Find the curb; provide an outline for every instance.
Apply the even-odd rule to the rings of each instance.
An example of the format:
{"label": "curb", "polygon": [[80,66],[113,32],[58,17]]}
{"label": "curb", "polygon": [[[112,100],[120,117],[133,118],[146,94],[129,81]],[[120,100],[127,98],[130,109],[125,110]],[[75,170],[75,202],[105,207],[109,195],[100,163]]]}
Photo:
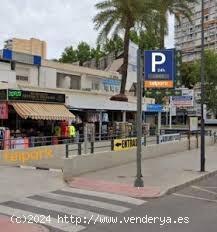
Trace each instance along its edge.
{"label": "curb", "polygon": [[175,186],[174,186],[170,188],[165,191],[161,192],[158,196],[148,197],[144,197],[141,199],[155,199],[163,197],[169,195],[189,186],[190,186],[203,180],[205,180],[216,175],[217,175],[217,170],[215,170],[194,179],[186,182],[182,184]]}
{"label": "curb", "polygon": [[49,171],[62,173],[63,171],[63,169],[59,169],[47,168],[40,167],[28,166],[18,165],[20,166],[16,166],[14,167],[23,169],[36,170],[40,170]]}

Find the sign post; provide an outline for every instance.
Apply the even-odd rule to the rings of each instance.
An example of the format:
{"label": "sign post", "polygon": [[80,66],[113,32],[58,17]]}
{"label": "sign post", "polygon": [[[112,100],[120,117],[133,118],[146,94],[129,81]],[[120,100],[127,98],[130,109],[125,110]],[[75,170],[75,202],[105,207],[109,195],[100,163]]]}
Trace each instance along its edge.
{"label": "sign post", "polygon": [[141,161],[141,149],[142,127],[142,86],[143,80],[142,76],[141,63],[141,51],[142,50],[138,49],[137,54],[137,127],[136,125],[137,129],[137,172],[136,179],[134,185],[136,187],[144,187],[144,183],[142,178]]}

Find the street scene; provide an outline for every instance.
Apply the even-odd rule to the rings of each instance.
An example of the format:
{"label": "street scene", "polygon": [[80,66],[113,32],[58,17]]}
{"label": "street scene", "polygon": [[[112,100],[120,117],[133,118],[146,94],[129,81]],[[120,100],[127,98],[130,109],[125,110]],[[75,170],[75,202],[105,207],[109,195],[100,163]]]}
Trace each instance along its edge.
{"label": "street scene", "polygon": [[91,1],[49,0],[9,0],[1,4],[0,11],[1,26],[0,53],[0,223],[0,232],[114,232],[118,231],[155,232],[216,232],[217,188],[217,52],[216,33],[217,0],[95,0]]}

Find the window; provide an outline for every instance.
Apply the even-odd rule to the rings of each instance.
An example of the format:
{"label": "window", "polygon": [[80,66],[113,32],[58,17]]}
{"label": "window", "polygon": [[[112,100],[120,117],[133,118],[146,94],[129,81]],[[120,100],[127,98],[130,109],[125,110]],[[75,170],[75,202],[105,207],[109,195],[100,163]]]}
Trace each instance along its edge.
{"label": "window", "polygon": [[111,91],[110,90],[110,86],[106,84],[104,84],[104,90],[107,92]]}
{"label": "window", "polygon": [[17,75],[16,78],[17,81],[21,81],[28,82],[28,76],[25,76]]}
{"label": "window", "polygon": [[75,89],[79,90],[80,88],[80,76],[70,75],[72,74],[61,73],[57,73],[57,80],[56,82],[57,88],[74,89]]}
{"label": "window", "polygon": [[99,91],[100,89],[100,83],[97,81],[92,81],[92,90],[96,90]]}

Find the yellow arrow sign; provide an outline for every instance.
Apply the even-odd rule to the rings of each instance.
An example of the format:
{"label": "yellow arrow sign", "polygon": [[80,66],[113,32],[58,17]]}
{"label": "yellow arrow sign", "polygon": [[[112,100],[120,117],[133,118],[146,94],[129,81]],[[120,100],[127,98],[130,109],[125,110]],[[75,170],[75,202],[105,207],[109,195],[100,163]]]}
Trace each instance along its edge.
{"label": "yellow arrow sign", "polygon": [[115,139],[114,142],[114,151],[119,151],[128,150],[134,147],[137,147],[137,138],[127,138],[125,139]]}

